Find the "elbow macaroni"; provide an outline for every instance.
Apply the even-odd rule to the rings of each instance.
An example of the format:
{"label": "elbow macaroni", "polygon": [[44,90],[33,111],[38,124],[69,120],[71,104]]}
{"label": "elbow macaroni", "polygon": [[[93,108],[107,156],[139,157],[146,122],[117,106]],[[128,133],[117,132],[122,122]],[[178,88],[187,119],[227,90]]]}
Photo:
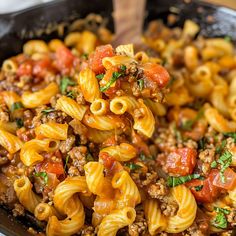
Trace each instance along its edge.
{"label": "elbow macaroni", "polygon": [[50,83],[47,87],[43,89],[36,92],[30,93],[32,92],[24,92],[21,97],[24,107],[29,108],[35,108],[41,105],[49,104],[51,97],[55,96],[58,92],[58,87],[56,83]]}

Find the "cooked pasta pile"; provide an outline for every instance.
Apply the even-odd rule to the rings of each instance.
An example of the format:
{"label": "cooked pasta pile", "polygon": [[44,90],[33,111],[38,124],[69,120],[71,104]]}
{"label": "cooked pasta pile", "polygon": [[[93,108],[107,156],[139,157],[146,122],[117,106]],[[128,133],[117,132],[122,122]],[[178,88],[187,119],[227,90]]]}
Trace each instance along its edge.
{"label": "cooked pasta pile", "polygon": [[235,49],[230,38],[205,38],[197,36],[200,27],[191,21],[186,21],[183,28],[169,29],[157,20],[149,24],[143,38],[149,49],[145,51],[134,52],[133,44],[121,45],[114,49],[107,41],[112,37],[105,28],[103,37],[87,31],[69,33],[64,40],[54,39],[47,43],[41,40],[30,40],[24,44],[23,53],[4,60],[0,74],[0,203],[12,210],[14,216],[33,215],[40,222],[41,232],[37,234],[36,229],[30,228],[30,232],[39,235],[57,236],[86,235],[110,236],[117,235],[193,235],[209,235],[215,233],[222,236],[231,235],[236,224],[236,61]]}

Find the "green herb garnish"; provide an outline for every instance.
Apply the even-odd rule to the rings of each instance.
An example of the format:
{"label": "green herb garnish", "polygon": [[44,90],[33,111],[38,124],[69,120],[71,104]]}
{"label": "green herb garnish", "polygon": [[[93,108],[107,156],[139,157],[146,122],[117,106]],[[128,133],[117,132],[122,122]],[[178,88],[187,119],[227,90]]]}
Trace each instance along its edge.
{"label": "green herb garnish", "polygon": [[215,207],[214,210],[215,210],[217,214],[214,219],[213,219],[211,223],[212,223],[212,225],[218,228],[225,229],[227,228],[228,224],[227,219],[225,215],[230,213],[230,211],[226,209],[217,207]]}
{"label": "green herb garnish", "polygon": [[44,115],[54,111],[56,111],[52,108],[47,108],[49,109],[45,109],[41,111],[42,115],[43,113]]}
{"label": "green herb garnish", "polygon": [[64,170],[65,172],[67,167],[68,169],[68,162],[70,157],[71,156],[67,155],[65,161]]}
{"label": "green herb garnish", "polygon": [[144,80],[143,79],[139,79],[138,81],[137,79],[138,85],[141,91],[143,90],[144,86]]}
{"label": "green herb garnish", "polygon": [[217,166],[217,162],[215,161],[214,160],[211,164],[211,168],[216,168]]}
{"label": "green herb garnish", "polygon": [[131,162],[129,163],[125,163],[125,166],[129,168],[131,170],[136,170],[142,168],[141,166]]}
{"label": "green herb garnish", "polygon": [[20,128],[24,126],[24,123],[22,119],[18,118],[16,120],[17,127]]}
{"label": "green herb garnish", "polygon": [[142,151],[139,156],[140,160],[145,161],[148,159],[151,160],[153,160],[153,157],[151,156],[146,156]]}
{"label": "green herb garnish", "polygon": [[69,91],[66,95],[66,96],[71,98],[74,99],[75,99],[76,95],[76,92],[74,91]]}
{"label": "green herb garnish", "polygon": [[170,176],[167,178],[167,186],[172,187],[174,187],[185,183],[194,179],[199,179],[201,177],[200,174],[194,174],[190,175],[178,177],[174,177]]}
{"label": "green herb garnish", "polygon": [[42,177],[44,181],[45,186],[48,182],[48,176],[46,172],[36,172],[34,175],[37,177]]}
{"label": "green herb garnish", "polygon": [[107,82],[105,86],[101,87],[100,86],[100,91],[103,92],[104,92],[109,89],[114,82],[120,77],[124,75],[126,70],[126,66],[125,65],[121,65],[120,68],[121,71],[119,72],[113,72],[112,75],[112,79],[111,77],[110,81]]}
{"label": "green herb garnish", "polygon": [[22,103],[20,102],[16,102],[12,104],[10,109],[12,113],[13,112],[16,110],[24,107]]}
{"label": "green herb garnish", "polygon": [[120,68],[122,72],[125,72],[126,70],[126,66],[125,65],[121,65]]}
{"label": "green herb garnish", "polygon": [[226,137],[230,137],[234,139],[234,143],[236,143],[236,132],[230,132],[228,133],[224,133],[222,134]]}
{"label": "green herb garnish", "polygon": [[94,161],[94,159],[92,155],[90,154],[92,153],[88,153],[86,156],[86,160],[87,162]]}
{"label": "green herb garnish", "polygon": [[225,183],[225,178],[224,174],[225,170],[229,167],[232,161],[232,155],[229,151],[225,151],[220,157],[217,161],[221,166],[220,173],[220,175],[222,183]]}
{"label": "green herb garnish", "polygon": [[220,145],[216,147],[216,152],[217,154],[221,154],[225,147],[227,143],[226,139],[225,141],[224,139]]}
{"label": "green herb garnish", "polygon": [[183,130],[190,131],[195,123],[204,115],[204,113],[203,109],[200,109],[196,116],[193,120],[188,120],[181,125],[181,127]]}
{"label": "green herb garnish", "polygon": [[88,58],[88,54],[86,53],[84,53],[80,56],[84,59],[87,60]]}
{"label": "green herb garnish", "polygon": [[175,124],[173,128],[174,129],[174,133],[177,140],[180,141],[183,139],[181,133],[177,128]]}
{"label": "green herb garnish", "polygon": [[199,148],[204,150],[205,148],[206,142],[207,140],[204,136],[203,138],[199,140],[198,144]]}
{"label": "green herb garnish", "polygon": [[102,80],[104,78],[104,74],[99,74],[95,76],[97,77],[96,78],[100,80]]}
{"label": "green herb garnish", "polygon": [[102,92],[104,92],[109,89],[114,82],[121,76],[122,76],[122,73],[117,72],[113,72],[112,77],[110,80],[110,81],[107,82],[105,86],[101,87],[100,90]]}
{"label": "green herb garnish", "polygon": [[203,185],[198,185],[200,186],[196,186],[193,188],[197,191],[201,191],[203,187]]}
{"label": "green herb garnish", "polygon": [[63,77],[61,81],[60,82],[60,90],[62,94],[66,94],[67,87],[70,86],[75,86],[76,84],[71,78],[67,77]]}

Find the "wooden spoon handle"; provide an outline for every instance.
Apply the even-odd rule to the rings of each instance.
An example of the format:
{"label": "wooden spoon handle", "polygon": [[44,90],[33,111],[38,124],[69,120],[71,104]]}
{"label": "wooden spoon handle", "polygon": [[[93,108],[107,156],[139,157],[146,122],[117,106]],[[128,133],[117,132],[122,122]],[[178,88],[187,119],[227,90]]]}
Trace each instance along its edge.
{"label": "wooden spoon handle", "polygon": [[116,46],[120,44],[130,43],[139,44],[141,43],[141,39],[143,24],[146,0],[113,0],[113,3],[115,11],[114,11],[113,15],[115,23],[115,39],[112,44]]}

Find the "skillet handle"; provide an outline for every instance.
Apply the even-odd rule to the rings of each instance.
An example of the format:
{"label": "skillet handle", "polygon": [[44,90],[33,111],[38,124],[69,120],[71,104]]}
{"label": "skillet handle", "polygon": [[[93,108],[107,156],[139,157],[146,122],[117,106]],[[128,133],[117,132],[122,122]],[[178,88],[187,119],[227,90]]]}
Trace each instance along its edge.
{"label": "skillet handle", "polygon": [[143,25],[146,0],[113,0],[114,10],[113,14],[115,25],[115,40],[113,41],[113,45],[116,46],[122,44],[132,43],[137,44],[141,44],[141,38]]}

